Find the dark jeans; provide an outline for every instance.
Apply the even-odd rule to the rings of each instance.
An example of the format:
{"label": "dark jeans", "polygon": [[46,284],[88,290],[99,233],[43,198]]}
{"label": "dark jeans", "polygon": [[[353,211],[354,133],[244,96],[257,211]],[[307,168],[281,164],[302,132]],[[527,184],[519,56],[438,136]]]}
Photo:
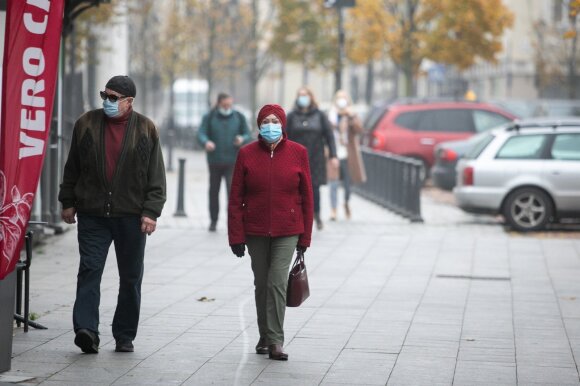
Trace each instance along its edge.
{"label": "dark jeans", "polygon": [[320,186],[318,185],[312,187],[313,189],[313,199],[314,213],[318,215],[320,212]]}
{"label": "dark jeans", "polygon": [[100,284],[110,244],[114,243],[120,282],[116,311],[115,311],[112,328],[114,339],[122,341],[133,341],[136,335],[139,320],[144,254],[146,239],[146,234],[140,231],[140,217],[135,216],[116,218],[110,218],[82,215],[78,215],[78,237],[80,257],[80,263],[77,281],[77,290],[73,313],[73,323],[75,332],[81,329],[88,329],[98,334],[99,322]]}
{"label": "dark jeans", "polygon": [[217,223],[219,212],[219,195],[222,178],[225,178],[227,188],[228,198],[230,190],[234,165],[232,164],[209,164],[209,204],[210,218],[212,223]]}

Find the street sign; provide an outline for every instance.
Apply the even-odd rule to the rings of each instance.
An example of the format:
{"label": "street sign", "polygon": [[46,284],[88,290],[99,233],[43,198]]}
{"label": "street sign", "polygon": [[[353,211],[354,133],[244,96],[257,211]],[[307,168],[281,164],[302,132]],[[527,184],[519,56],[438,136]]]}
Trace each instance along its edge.
{"label": "street sign", "polygon": [[355,0],[324,0],[324,5],[326,8],[349,7],[354,7],[355,5]]}

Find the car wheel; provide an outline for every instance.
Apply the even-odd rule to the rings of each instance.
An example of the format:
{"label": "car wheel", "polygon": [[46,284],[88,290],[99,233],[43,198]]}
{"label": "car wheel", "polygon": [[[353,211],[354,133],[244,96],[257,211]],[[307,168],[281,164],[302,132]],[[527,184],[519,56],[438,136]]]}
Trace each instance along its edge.
{"label": "car wheel", "polygon": [[544,228],[551,219],[553,215],[553,205],[549,196],[542,191],[536,188],[523,188],[510,193],[506,201],[503,212],[505,218],[511,227],[519,231],[536,231]]}

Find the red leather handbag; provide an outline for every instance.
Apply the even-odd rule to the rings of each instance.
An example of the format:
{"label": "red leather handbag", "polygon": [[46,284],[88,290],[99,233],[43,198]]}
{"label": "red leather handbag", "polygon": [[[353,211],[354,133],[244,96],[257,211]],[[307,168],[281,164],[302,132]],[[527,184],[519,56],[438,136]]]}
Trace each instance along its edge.
{"label": "red leather handbag", "polygon": [[304,260],[304,256],[303,252],[298,251],[295,259],[289,274],[287,290],[287,307],[299,307],[310,295],[307,272]]}

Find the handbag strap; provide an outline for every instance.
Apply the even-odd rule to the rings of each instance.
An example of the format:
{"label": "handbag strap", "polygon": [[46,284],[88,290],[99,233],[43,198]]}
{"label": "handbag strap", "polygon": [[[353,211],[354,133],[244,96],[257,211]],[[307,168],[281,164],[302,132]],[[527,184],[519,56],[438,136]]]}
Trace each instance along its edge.
{"label": "handbag strap", "polygon": [[297,254],[293,264],[292,267],[294,267],[298,265],[304,265],[304,253],[301,251],[297,251]]}

